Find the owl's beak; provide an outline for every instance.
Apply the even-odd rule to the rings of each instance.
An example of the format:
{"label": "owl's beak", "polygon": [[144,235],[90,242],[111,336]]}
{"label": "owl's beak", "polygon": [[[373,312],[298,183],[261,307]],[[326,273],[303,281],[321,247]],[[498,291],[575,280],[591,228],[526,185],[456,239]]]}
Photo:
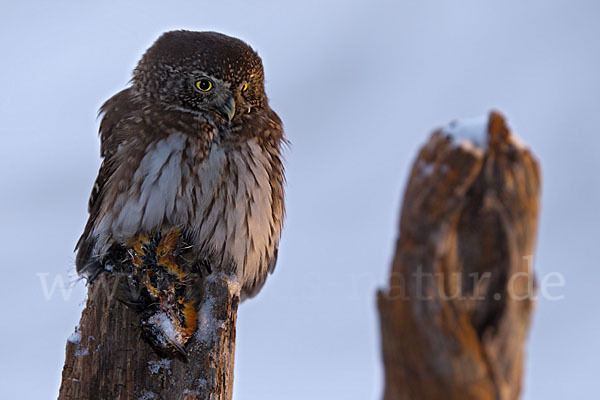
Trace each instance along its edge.
{"label": "owl's beak", "polygon": [[235,114],[236,110],[236,105],[234,100],[232,96],[228,100],[219,107],[219,111],[223,117],[230,121],[232,120]]}

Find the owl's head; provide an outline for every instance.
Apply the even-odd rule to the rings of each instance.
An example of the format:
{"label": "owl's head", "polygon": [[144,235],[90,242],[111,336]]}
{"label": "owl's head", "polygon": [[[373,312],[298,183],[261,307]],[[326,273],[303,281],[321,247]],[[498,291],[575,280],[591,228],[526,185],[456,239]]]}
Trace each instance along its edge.
{"label": "owl's head", "polygon": [[238,39],[214,32],[172,31],[163,34],[146,52],[136,67],[133,77],[133,86],[137,93],[146,99],[192,112],[213,112],[221,116],[227,122],[246,112],[251,112],[253,108],[264,107],[267,103],[264,87],[264,78],[262,62],[259,56],[250,46]]}

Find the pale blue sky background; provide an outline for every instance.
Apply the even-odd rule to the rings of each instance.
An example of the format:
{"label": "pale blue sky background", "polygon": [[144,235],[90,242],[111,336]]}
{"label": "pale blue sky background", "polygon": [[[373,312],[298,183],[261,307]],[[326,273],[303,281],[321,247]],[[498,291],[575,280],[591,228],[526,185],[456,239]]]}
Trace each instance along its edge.
{"label": "pale blue sky background", "polygon": [[243,38],[263,56],[271,104],[283,119],[292,147],[287,153],[288,181],[287,193],[288,215],[277,269],[259,297],[241,305],[239,317],[235,385],[235,399],[379,399],[383,388],[374,290],[385,282],[393,248],[402,189],[415,153],[433,128],[459,117],[472,117],[496,108],[505,113],[512,128],[532,147],[543,165],[544,185],[536,267],[540,277],[551,272],[562,272],[567,284],[550,292],[566,298],[558,301],[540,300],[528,346],[524,399],[592,398],[597,392],[600,322],[597,312],[600,271],[598,261],[600,186],[600,3],[596,1],[536,0],[472,1],[220,1],[36,2],[3,0],[0,6],[0,240],[2,287],[0,291],[0,399],[56,398],[67,339],[80,317],[84,290],[80,281],[65,301],[58,290],[46,301],[38,273],[46,273],[49,285],[57,278],[75,282],[72,249],[86,221],[86,201],[99,165],[96,112],[103,101],[126,85],[137,59],[162,31],[173,29],[216,30]]}

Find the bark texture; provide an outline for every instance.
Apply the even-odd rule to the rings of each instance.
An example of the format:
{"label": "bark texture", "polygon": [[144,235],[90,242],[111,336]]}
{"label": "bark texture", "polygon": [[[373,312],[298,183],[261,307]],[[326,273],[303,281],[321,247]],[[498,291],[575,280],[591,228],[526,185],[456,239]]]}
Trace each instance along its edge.
{"label": "bark texture", "polygon": [[113,298],[116,276],[103,274],[88,288],[88,299],[78,329],[67,343],[59,399],[141,399],[229,400],[232,396],[236,317],[239,300],[239,289],[226,276],[211,276],[204,281],[205,303],[200,307],[198,331],[187,346],[188,360],[160,357],[140,336],[139,315]]}
{"label": "bark texture", "polygon": [[531,265],[536,235],[540,186],[540,173],[538,165],[530,152],[509,131],[502,116],[492,111],[488,120],[486,146],[456,139],[443,130],[436,131],[420,152],[414,164],[406,190],[401,215],[399,235],[388,288],[379,291],[378,296],[385,377],[384,400],[426,399],[518,399],[523,373],[524,345],[529,327],[535,295],[535,282]]}

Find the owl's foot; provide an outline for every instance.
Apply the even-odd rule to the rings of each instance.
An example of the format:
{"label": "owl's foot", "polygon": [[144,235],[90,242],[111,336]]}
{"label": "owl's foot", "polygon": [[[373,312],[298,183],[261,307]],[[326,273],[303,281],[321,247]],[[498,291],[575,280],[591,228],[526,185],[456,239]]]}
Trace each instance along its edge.
{"label": "owl's foot", "polygon": [[104,266],[97,260],[94,260],[85,265],[78,273],[84,278],[86,282],[86,286],[91,286],[99,275],[106,270]]}

